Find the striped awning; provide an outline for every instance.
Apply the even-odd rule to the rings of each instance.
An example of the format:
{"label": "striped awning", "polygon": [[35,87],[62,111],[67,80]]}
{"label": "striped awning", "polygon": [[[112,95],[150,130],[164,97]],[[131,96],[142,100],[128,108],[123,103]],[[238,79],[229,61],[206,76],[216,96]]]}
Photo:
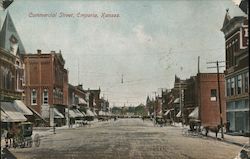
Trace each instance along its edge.
{"label": "striped awning", "polygon": [[14,104],[20,112],[21,112],[25,115],[33,115],[32,111],[20,100],[16,100],[15,99]]}
{"label": "striped awning", "polygon": [[176,98],[174,101],[175,104],[180,103],[180,98]]}
{"label": "striped awning", "polygon": [[95,116],[93,112],[91,110],[87,109],[86,114],[86,116]]}
{"label": "striped awning", "polygon": [[181,112],[180,110],[176,116],[177,117],[181,117]]}
{"label": "striped awning", "polygon": [[188,117],[190,118],[197,119],[198,119],[199,111],[199,107],[196,107],[189,115]]}
{"label": "striped awning", "polygon": [[164,114],[164,116],[167,116],[169,114],[170,110],[167,110]]}
{"label": "striped awning", "polygon": [[82,105],[87,105],[86,99],[85,101],[83,98],[79,98],[79,104]]}
{"label": "striped awning", "polygon": [[61,113],[55,108],[53,108],[54,112],[54,118],[62,118],[60,119],[64,118],[64,115]]}
{"label": "striped awning", "polygon": [[7,114],[5,114],[1,109],[1,122],[7,122],[9,118]]}
{"label": "striped awning", "polygon": [[[21,111],[20,113],[20,109],[19,111],[14,104],[15,103],[7,102],[2,102],[0,103],[1,105],[1,112],[2,114],[2,110],[6,115],[4,119],[5,122],[18,122],[27,121],[26,117],[25,117]],[[2,122],[2,117],[1,120]]]}
{"label": "striped awning", "polygon": [[76,117],[82,117],[86,116],[77,109],[73,109],[74,113],[75,111]]}
{"label": "striped awning", "polygon": [[78,116],[76,114],[73,110],[69,110],[69,116],[70,118],[74,118]]}

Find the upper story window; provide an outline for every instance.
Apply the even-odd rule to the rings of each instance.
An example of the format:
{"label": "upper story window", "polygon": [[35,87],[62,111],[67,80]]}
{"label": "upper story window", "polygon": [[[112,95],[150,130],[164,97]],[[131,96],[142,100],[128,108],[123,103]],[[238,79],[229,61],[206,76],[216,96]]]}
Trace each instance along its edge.
{"label": "upper story window", "polygon": [[48,96],[49,98],[48,94],[48,90],[46,89],[44,89],[43,94],[43,104],[48,104]]}
{"label": "upper story window", "polygon": [[231,90],[230,91],[231,95],[234,95],[235,86],[235,82],[234,78],[231,78],[230,82],[231,80],[231,88],[230,86]]}
{"label": "upper story window", "polygon": [[238,75],[237,78],[237,84],[236,82],[237,90],[237,94],[241,94],[242,92],[242,75]]}
{"label": "upper story window", "polygon": [[244,76],[244,85],[245,93],[248,93],[249,91],[249,72],[246,72]]}
{"label": "upper story window", "polygon": [[37,103],[37,92],[34,88],[31,93],[31,105],[36,105]]}
{"label": "upper story window", "polygon": [[210,101],[216,101],[217,99],[217,90],[215,89],[211,89]]}
{"label": "upper story window", "polygon": [[227,81],[226,86],[226,90],[227,96],[230,96],[231,95],[230,88],[231,90],[230,85],[230,79],[227,79],[226,83]]}

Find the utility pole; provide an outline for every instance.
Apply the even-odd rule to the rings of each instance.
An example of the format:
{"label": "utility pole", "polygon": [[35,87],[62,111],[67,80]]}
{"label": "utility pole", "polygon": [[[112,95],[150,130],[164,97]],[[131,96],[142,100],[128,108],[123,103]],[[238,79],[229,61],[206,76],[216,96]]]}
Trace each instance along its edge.
{"label": "utility pole", "polygon": [[219,79],[220,81],[219,72],[219,67],[225,67],[223,66],[219,66],[219,63],[223,63],[226,61],[217,61],[215,62],[207,62],[207,64],[216,64],[216,67],[215,66],[211,67],[207,67],[209,68],[217,68],[217,74],[218,90],[218,100],[219,104],[220,118],[221,136],[223,140],[224,138],[223,125],[222,110],[221,104],[220,89],[220,84]]}
{"label": "utility pole", "polygon": [[158,92],[154,91],[156,92],[153,92],[155,95],[154,110],[154,127],[156,124],[156,101],[157,103],[156,99],[156,93]]}
{"label": "utility pole", "polygon": [[183,125],[183,118],[182,105],[182,98],[181,85],[181,80],[180,78],[179,89],[179,99],[180,109],[182,121],[182,127]]}

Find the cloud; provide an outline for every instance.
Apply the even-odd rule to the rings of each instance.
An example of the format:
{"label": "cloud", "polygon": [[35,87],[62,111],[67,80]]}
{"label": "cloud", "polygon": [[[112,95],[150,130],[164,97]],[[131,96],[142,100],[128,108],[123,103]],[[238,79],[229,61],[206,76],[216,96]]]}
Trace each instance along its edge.
{"label": "cloud", "polygon": [[241,1],[242,0],[231,0],[236,4],[234,5],[239,5]]}
{"label": "cloud", "polygon": [[153,40],[151,36],[146,33],[145,34],[144,26],[142,25],[136,25],[133,29],[133,31],[135,34],[139,42],[144,44],[145,43],[151,43]]}

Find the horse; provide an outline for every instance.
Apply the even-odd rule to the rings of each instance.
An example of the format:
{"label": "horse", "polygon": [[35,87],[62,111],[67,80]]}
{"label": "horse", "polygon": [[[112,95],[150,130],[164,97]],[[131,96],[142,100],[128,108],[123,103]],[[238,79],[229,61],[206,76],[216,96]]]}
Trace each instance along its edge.
{"label": "horse", "polygon": [[216,136],[216,139],[218,134],[218,133],[221,127],[221,125],[216,125],[218,126],[204,126],[205,131],[206,131],[205,135],[207,136],[209,131],[214,132],[215,132]]}

